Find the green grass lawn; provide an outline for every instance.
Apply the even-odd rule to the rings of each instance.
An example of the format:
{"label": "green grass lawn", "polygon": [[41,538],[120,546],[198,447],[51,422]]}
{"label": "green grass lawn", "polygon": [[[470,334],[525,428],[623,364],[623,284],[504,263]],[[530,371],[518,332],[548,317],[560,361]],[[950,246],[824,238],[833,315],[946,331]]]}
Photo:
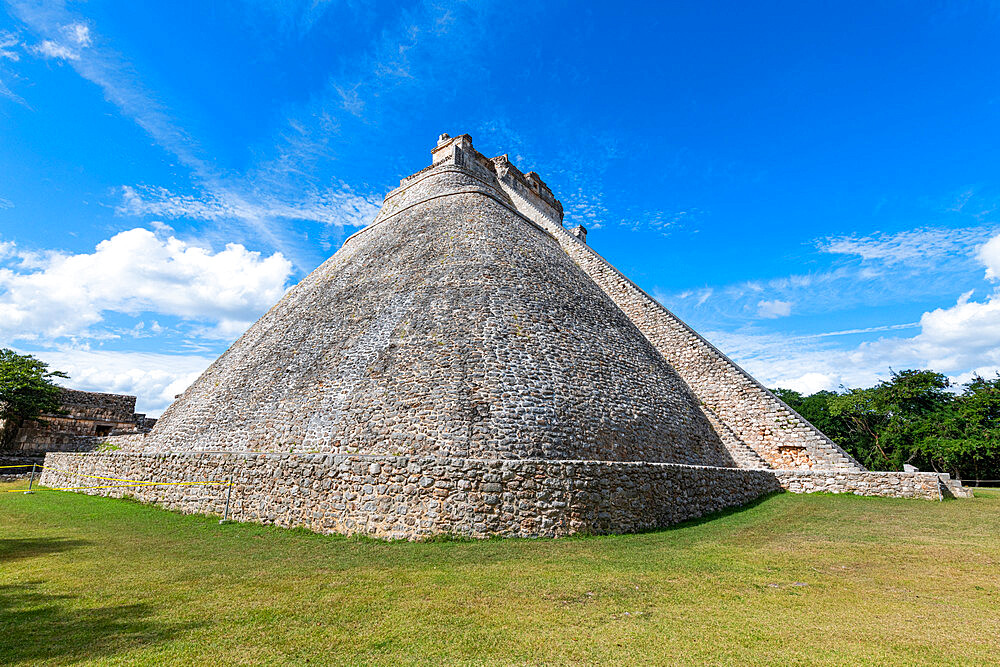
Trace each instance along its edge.
{"label": "green grass lawn", "polygon": [[336,537],[243,524],[219,525],[216,518],[185,516],[134,503],[44,490],[32,495],[1,492],[22,485],[0,484],[0,662],[18,664],[93,662],[111,664],[210,663],[618,663],[826,663],[991,663],[1000,659],[1000,491],[983,489],[974,500],[936,502],[823,495],[775,495],[745,509],[670,529],[638,535],[560,539],[394,543]]}

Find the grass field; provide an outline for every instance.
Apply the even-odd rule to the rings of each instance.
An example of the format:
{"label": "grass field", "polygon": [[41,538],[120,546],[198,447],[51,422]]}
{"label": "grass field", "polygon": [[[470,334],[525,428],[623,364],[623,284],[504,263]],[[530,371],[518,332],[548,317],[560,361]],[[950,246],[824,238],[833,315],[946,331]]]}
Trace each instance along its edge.
{"label": "grass field", "polygon": [[658,664],[677,663],[908,663],[985,664],[1000,660],[1000,491],[983,489],[975,500],[937,502],[834,496],[775,495],[745,509],[670,529],[638,535],[560,539],[388,543],[241,524],[219,525],[217,519],[177,514],[134,503],[43,490],[33,495],[1,492],[24,485],[0,484],[0,662],[18,664],[384,663],[573,663]]}

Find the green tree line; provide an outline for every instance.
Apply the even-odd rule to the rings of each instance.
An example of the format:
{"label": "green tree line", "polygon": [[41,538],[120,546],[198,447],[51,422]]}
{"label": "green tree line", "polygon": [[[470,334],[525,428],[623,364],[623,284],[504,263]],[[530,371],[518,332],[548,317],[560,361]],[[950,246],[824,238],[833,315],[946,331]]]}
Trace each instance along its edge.
{"label": "green tree line", "polygon": [[891,373],[891,377],[873,387],[819,392],[806,396],[788,389],[774,389],[774,393],[870,470],[900,470],[906,462],[924,471],[946,472],[961,479],[1000,479],[1000,374],[990,380],[977,376],[965,384],[954,387],[945,375],[929,370],[907,370]]}

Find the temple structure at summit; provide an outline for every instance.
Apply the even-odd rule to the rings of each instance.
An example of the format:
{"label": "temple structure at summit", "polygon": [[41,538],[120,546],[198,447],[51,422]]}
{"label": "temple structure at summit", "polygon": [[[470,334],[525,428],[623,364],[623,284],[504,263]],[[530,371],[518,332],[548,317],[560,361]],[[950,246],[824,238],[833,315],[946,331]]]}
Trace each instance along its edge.
{"label": "temple structure at summit", "polygon": [[[967,493],[945,474],[870,472],[595,252],[582,225],[566,228],[561,204],[536,172],[523,173],[504,155],[490,159],[476,151],[469,136],[440,135],[430,166],[408,177],[387,195],[377,218],[282,298],[172,404],[149,433],[113,438],[119,451],[47,455],[43,484],[72,488],[83,473],[143,482],[142,486],[84,491],[137,497],[186,511],[221,512],[228,493],[233,519],[406,539],[436,534],[554,536],[580,532],[626,532],[661,526],[742,503],[782,489],[934,498]],[[184,480],[220,483],[186,486]]]}

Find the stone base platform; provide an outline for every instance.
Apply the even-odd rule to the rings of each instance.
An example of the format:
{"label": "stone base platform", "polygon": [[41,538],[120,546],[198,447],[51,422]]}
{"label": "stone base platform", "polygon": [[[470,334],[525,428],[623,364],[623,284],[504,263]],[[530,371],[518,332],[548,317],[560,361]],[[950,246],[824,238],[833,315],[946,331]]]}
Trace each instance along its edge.
{"label": "stone base platform", "polygon": [[826,491],[941,499],[942,476],[930,473],[829,473],[757,470],[656,463],[555,460],[498,460],[318,454],[211,453],[205,452],[157,454],[115,452],[89,453],[48,453],[40,484],[108,497],[130,497],[182,512],[222,515],[231,480],[230,519],[289,527],[302,526],[321,533],[362,534],[391,539],[417,539],[434,535],[552,537],[581,533],[626,533],[658,528],[748,502],[785,488],[799,492]]}

